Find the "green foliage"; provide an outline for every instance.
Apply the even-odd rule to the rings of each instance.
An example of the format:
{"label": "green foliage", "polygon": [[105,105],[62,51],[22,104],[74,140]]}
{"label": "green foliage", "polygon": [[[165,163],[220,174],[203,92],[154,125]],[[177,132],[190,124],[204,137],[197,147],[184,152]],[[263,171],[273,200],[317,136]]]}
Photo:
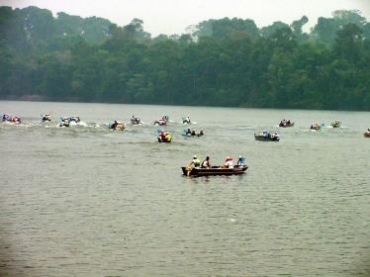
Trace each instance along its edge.
{"label": "green foliage", "polygon": [[357,11],[335,11],[332,18],[320,18],[310,33],[304,33],[303,28],[309,19],[305,16],[289,24],[278,22],[259,29],[251,19],[226,18],[200,22],[190,33],[152,38],[144,29],[144,21],[135,18],[126,26],[118,26],[104,19],[94,17],[86,18],[60,13],[54,18],[51,12],[33,7],[13,10],[9,7],[0,7],[0,99],[19,99],[26,95],[36,95],[48,101],[69,101],[191,105],[273,108],[353,110],[370,110],[370,23]]}

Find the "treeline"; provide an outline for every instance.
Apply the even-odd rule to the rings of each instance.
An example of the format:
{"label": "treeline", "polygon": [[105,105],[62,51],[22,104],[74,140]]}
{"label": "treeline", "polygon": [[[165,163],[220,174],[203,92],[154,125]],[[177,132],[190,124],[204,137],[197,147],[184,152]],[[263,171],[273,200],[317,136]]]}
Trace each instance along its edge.
{"label": "treeline", "polygon": [[289,24],[278,22],[266,27],[258,28],[252,19],[228,18],[204,21],[188,29],[187,34],[153,37],[143,29],[143,20],[135,19],[126,26],[120,27],[105,19],[95,17],[83,18],[62,13],[54,17],[50,11],[33,7],[18,9],[0,6],[0,99],[13,99],[151,104],[219,106],[238,107],[350,110],[370,110],[370,23],[357,11],[335,11],[331,18],[320,17],[315,26],[308,32],[302,31],[309,18],[305,16]]}

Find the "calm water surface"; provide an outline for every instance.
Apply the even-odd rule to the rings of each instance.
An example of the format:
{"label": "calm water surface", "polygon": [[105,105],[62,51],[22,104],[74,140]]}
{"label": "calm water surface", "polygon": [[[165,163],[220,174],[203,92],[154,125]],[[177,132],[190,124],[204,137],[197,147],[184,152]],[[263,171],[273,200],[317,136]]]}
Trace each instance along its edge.
{"label": "calm water surface", "polygon": [[[370,125],[370,113],[287,110],[273,110],[127,105],[15,102],[1,101],[0,112],[22,117],[23,121],[20,125],[1,124],[0,133],[2,165],[0,169],[0,225],[0,276],[370,276],[370,191],[369,172],[370,140],[362,135]],[[202,159],[209,155],[213,165],[221,164],[226,156],[237,157],[244,154],[250,167],[243,176],[189,178],[182,176],[180,167],[190,162],[194,153]],[[156,142],[157,128],[151,124],[162,115],[169,115],[171,122],[165,129],[173,133],[173,141],[170,145]],[[184,127],[180,119],[187,114],[196,122],[191,128],[204,130],[206,135],[200,138],[186,138],[181,135]],[[279,143],[254,141],[253,133],[263,129],[276,130],[282,136]],[[66,128],[57,127],[60,117],[78,115],[87,126]],[[127,122],[127,129],[121,132],[110,131],[106,124],[116,119]],[[295,127],[280,129],[276,126],[283,117],[295,121]],[[129,119],[134,113],[147,124],[140,126],[130,126]],[[53,123],[40,123],[40,113],[52,112]],[[316,122],[325,124],[321,131],[308,131],[309,126]],[[334,120],[342,120],[342,127],[335,129],[327,127]]]}

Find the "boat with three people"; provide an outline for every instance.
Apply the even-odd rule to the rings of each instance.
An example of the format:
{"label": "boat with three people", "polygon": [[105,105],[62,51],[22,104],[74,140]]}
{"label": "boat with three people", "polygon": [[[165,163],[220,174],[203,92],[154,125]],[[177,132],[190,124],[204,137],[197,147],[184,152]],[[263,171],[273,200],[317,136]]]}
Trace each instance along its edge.
{"label": "boat with three people", "polygon": [[16,116],[14,116],[14,117],[8,114],[3,114],[2,119],[3,122],[10,123],[21,123],[21,118]]}
{"label": "boat with three people", "polygon": [[273,141],[278,142],[280,140],[280,136],[275,132],[274,133],[264,130],[266,131],[263,131],[258,134],[254,133],[255,140],[262,141]]}
{"label": "boat with three people", "polygon": [[199,137],[204,135],[206,133],[202,130],[198,131],[192,130],[189,128],[187,129],[183,129],[182,136],[191,137]]}
{"label": "boat with three people", "polygon": [[294,122],[293,122],[290,120],[289,120],[284,119],[280,121],[279,126],[280,127],[285,128],[294,126]]}

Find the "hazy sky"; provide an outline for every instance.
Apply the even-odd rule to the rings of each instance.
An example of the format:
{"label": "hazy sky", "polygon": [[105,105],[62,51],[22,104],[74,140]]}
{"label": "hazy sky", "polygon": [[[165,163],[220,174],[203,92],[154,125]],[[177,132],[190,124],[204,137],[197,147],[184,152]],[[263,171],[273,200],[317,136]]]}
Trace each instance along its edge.
{"label": "hazy sky", "polygon": [[260,27],[268,26],[275,21],[281,21],[289,24],[305,15],[309,18],[308,27],[315,25],[319,16],[331,17],[334,10],[360,10],[363,16],[370,22],[370,0],[0,0],[0,6],[10,6],[14,8],[21,8],[33,6],[50,10],[55,14],[62,11],[70,15],[77,15],[85,18],[92,16],[103,17],[120,26],[124,26],[130,23],[132,19],[137,18],[144,21],[144,30],[151,33],[153,37],[159,34],[181,34],[186,32],[186,28],[209,19],[218,19],[226,17],[232,18],[251,19]]}

